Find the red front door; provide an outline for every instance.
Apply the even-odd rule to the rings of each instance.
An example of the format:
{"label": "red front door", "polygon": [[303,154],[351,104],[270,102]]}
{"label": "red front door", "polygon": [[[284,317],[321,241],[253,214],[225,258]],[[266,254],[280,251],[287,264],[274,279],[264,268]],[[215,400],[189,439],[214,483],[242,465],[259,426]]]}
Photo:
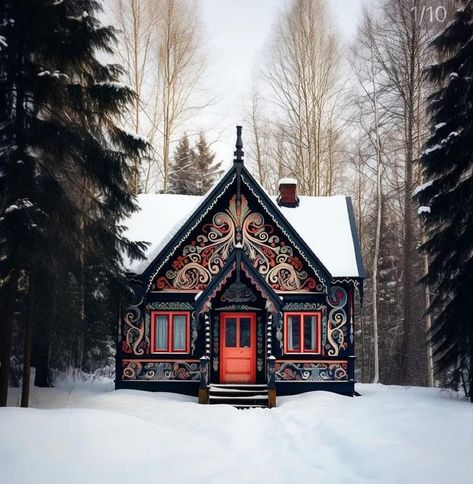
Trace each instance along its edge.
{"label": "red front door", "polygon": [[256,357],[255,353],[256,339],[256,317],[255,313],[223,313],[221,316],[221,335],[220,344],[221,352],[220,381],[223,383],[255,383],[256,379]]}

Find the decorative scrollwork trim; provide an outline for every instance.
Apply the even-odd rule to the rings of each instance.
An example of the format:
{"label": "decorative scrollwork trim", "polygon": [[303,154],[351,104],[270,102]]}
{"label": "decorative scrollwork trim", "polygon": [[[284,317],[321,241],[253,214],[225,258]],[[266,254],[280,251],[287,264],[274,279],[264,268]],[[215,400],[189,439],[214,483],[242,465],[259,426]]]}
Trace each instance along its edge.
{"label": "decorative scrollwork trim", "polygon": [[200,364],[199,360],[166,360],[134,359],[132,360],[122,360],[123,368],[122,381],[157,382],[170,382],[199,381],[200,377]]}
{"label": "decorative scrollwork trim", "polygon": [[277,226],[284,234],[292,244],[298,251],[302,256],[317,276],[320,283],[324,288],[326,293],[328,289],[323,276],[320,274],[320,270],[312,264],[311,260],[307,256],[303,250],[298,246],[285,228],[279,224],[278,220],[273,216],[272,211],[273,209],[266,206],[266,205],[261,198],[252,188],[243,175],[242,180],[248,188],[253,194],[257,199],[261,205],[265,208],[270,217]]}
{"label": "decorative scrollwork trim", "polygon": [[346,329],[347,317],[345,307],[348,301],[348,295],[344,288],[340,286],[332,286],[327,296],[327,303],[332,309],[329,310],[327,329],[327,342],[326,347],[328,356],[338,356],[341,350],[347,348],[346,337],[347,327]]}
{"label": "decorative scrollwork trim", "polygon": [[188,310],[190,311],[194,309],[194,307],[191,303],[187,302],[179,302],[173,301],[171,302],[156,302],[148,303],[146,306],[147,309],[164,310]]}
{"label": "decorative scrollwork trim", "polygon": [[235,194],[230,199],[228,207],[214,214],[211,220],[203,226],[200,234],[184,246],[165,273],[158,276],[155,281],[156,288],[165,291],[179,291],[204,290],[212,279],[222,268],[236,247],[240,246],[251,261],[251,263],[266,281],[275,290],[288,292],[303,291],[307,292],[322,289],[320,282],[313,276],[286,238],[274,233],[275,229],[273,225],[266,223],[265,218],[260,212],[253,211],[244,194],[239,201]]}
{"label": "decorative scrollwork trim", "polygon": [[123,318],[121,327],[122,335],[121,350],[125,353],[130,353],[139,356],[145,354],[149,347],[149,335],[146,334],[146,326],[141,311],[141,305],[143,300],[142,298],[137,302],[128,306]]}
{"label": "decorative scrollwork trim", "polygon": [[275,364],[275,369],[276,381],[289,383],[294,382],[348,382],[348,361],[323,360],[315,361],[297,361],[277,360]]}
{"label": "decorative scrollwork trim", "polygon": [[227,190],[233,183],[237,175],[234,175],[229,182],[225,185],[217,196],[215,196],[214,200],[207,206],[206,210],[202,211],[199,216],[194,223],[189,229],[174,246],[172,250],[160,261],[160,263],[148,279],[147,290],[148,292],[150,290],[154,280],[157,275],[161,269],[166,263],[174,254],[179,247],[184,243],[191,233],[199,224],[210,211],[217,203]]}
{"label": "decorative scrollwork trim", "polygon": [[325,305],[321,303],[301,302],[288,302],[284,304],[283,310],[286,311],[317,311],[321,310],[326,307]]}

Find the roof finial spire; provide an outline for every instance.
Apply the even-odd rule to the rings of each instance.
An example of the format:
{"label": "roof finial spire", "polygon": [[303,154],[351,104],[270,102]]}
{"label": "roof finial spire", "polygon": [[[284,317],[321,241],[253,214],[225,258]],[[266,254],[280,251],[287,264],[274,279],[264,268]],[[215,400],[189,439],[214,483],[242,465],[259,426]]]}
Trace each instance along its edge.
{"label": "roof finial spire", "polygon": [[243,148],[243,144],[241,135],[242,131],[242,126],[237,126],[237,132],[236,149],[234,152],[234,157],[235,155],[234,161],[243,163],[244,151],[241,149]]}

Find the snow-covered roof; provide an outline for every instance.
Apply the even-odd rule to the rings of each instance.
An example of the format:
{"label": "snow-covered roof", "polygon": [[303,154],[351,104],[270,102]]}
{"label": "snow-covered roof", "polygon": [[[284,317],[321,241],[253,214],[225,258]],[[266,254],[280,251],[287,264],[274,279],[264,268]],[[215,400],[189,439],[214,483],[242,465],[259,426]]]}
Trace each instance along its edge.
{"label": "snow-covered roof", "polygon": [[[276,206],[334,278],[349,277],[364,277],[357,244],[356,234],[347,200],[345,196],[317,197],[301,196],[299,206],[294,208]],[[128,229],[126,235],[130,240],[151,242],[146,253],[146,259],[141,261],[127,261],[126,266],[128,271],[141,274],[199,206],[207,196],[197,196],[166,194],[147,194],[138,196],[139,212],[134,213],[127,223]],[[271,198],[276,203],[276,196]]]}
{"label": "snow-covered roof", "polygon": [[137,197],[140,210],[132,214],[129,220],[125,222],[127,229],[125,236],[132,241],[144,241],[150,244],[145,252],[146,259],[139,261],[125,260],[125,266],[128,271],[138,274],[142,273],[184,223],[198,207],[204,197],[198,196],[167,194],[142,194]]}
{"label": "snow-covered roof", "polygon": [[356,235],[352,231],[354,227],[351,220],[346,196],[317,197],[299,196],[299,207],[290,208],[286,207],[277,207],[334,278],[339,277],[364,277],[357,258]]}
{"label": "snow-covered roof", "polygon": [[285,185],[283,184],[293,185],[297,185],[297,180],[293,178],[281,178],[278,183],[278,186]]}

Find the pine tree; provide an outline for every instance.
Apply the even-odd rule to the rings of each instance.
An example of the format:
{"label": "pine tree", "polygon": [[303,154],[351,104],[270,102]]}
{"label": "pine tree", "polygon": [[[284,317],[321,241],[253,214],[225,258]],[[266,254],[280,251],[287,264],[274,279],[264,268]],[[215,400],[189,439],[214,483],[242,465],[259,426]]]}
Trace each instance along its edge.
{"label": "pine tree", "polygon": [[451,372],[456,380],[462,382],[473,403],[473,319],[469,305],[473,281],[473,161],[473,2],[469,0],[463,2],[463,8],[459,9],[445,29],[433,42],[441,61],[429,68],[428,75],[438,88],[430,97],[431,122],[434,127],[420,161],[426,183],[416,190],[426,231],[426,241],[423,247],[430,259],[430,266],[425,281],[434,289],[430,308],[433,318],[431,335],[439,370]]}
{"label": "pine tree", "polygon": [[190,148],[190,144],[187,134],[182,137],[175,151],[171,168],[169,193],[174,193],[192,195],[202,195],[206,193],[215,182],[222,172],[220,169],[221,163],[214,163],[215,154],[211,152],[203,133],[200,134],[195,148]]}
{"label": "pine tree", "polygon": [[175,150],[171,167],[169,181],[169,193],[178,194],[184,194],[191,195],[195,194],[195,187],[198,174],[195,163],[195,154],[193,149],[191,149],[188,136],[185,134],[180,140]]}
{"label": "pine tree", "polygon": [[[79,285],[91,260],[100,260],[101,272],[94,274],[95,285],[104,284],[115,294],[125,288],[122,259],[124,253],[132,257],[141,257],[144,244],[129,243],[119,222],[136,209],[135,200],[127,190],[133,157],[146,149],[146,143],[119,128],[113,121],[134,97],[133,91],[117,82],[122,70],[119,66],[100,62],[96,57],[99,51],[111,54],[115,36],[115,29],[101,25],[97,18],[101,6],[96,0],[4,0],[0,14],[0,113],[2,121],[0,128],[0,282],[3,308],[1,334],[0,405],[6,405],[13,331],[20,297],[26,298],[31,306],[26,315],[43,314],[55,324],[60,320],[56,317],[49,318],[52,312],[61,313],[55,305],[63,289],[61,282]],[[33,330],[33,318],[26,319],[25,349],[27,353]],[[46,301],[36,296],[35,283],[41,287],[47,283],[49,291]],[[28,366],[29,355],[24,360]]]}
{"label": "pine tree", "polygon": [[195,148],[195,165],[197,172],[197,177],[194,186],[194,194],[199,195],[203,195],[210,189],[222,172],[221,167],[222,162],[214,163],[215,153],[211,153],[209,145],[208,145],[203,132],[201,132]]}

